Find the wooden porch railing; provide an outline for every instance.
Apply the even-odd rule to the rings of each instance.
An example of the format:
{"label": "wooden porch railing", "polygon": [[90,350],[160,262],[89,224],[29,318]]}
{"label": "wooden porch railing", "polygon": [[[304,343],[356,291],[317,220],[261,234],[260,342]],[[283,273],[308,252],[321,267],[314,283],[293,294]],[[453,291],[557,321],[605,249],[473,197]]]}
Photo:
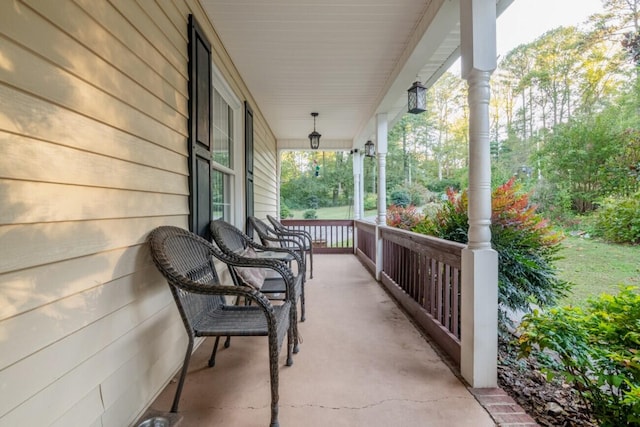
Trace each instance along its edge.
{"label": "wooden porch railing", "polygon": [[[460,363],[460,320],[461,262],[462,250],[465,245],[394,228],[383,226],[378,230],[382,248],[382,258],[380,280],[414,319],[459,366]],[[357,254],[369,268],[375,268],[375,225],[356,221],[356,228],[358,244]],[[371,248],[370,235],[374,236],[373,251]]]}
{"label": "wooden porch railing", "polygon": [[377,270],[377,246],[382,245],[380,280],[411,316],[452,359],[455,363],[460,364],[460,342],[461,264],[462,250],[465,245],[386,226],[379,227],[374,223],[358,220],[282,220],[283,224],[294,229],[307,231],[313,236],[315,253],[354,253],[354,241],[356,242],[355,253],[375,277]]}
{"label": "wooden porch railing", "polygon": [[357,248],[356,253],[364,264],[372,273],[375,277],[376,271],[376,225],[370,222],[355,220],[355,225],[357,232]]}
{"label": "wooden porch railing", "polygon": [[281,220],[282,224],[296,230],[303,230],[309,232],[312,237],[314,248],[314,253],[353,253],[354,249],[354,220],[297,220],[288,219]]}

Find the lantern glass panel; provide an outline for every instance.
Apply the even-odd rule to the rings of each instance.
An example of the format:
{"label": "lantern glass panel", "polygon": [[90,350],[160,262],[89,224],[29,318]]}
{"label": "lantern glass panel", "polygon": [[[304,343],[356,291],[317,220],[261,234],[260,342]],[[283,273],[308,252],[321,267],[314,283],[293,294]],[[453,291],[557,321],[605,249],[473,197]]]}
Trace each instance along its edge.
{"label": "lantern glass panel", "polygon": [[315,131],[308,135],[310,136],[309,137],[311,149],[318,149],[321,135],[317,132]]}

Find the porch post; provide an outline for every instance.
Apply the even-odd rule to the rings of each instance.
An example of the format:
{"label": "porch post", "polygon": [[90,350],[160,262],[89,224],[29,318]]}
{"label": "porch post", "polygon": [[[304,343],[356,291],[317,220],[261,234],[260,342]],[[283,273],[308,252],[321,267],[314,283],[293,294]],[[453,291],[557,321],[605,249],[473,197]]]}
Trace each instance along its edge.
{"label": "porch post", "polygon": [[386,225],[386,167],[387,141],[387,130],[388,126],[386,113],[380,113],[376,115],[377,135],[377,145],[378,175],[378,210],[377,223],[380,225]]}
{"label": "porch post", "polygon": [[491,247],[491,168],[489,135],[490,123],[489,119],[490,77],[496,66],[496,0],[461,0],[460,7],[462,70],[462,77],[468,81],[469,125],[469,188],[468,192],[469,240],[467,248],[462,251],[461,346],[461,372],[466,381],[474,388],[497,387],[497,365],[498,255]]}
{"label": "porch post", "polygon": [[361,195],[360,193],[361,187],[360,183],[362,178],[360,156],[359,150],[352,154],[353,170],[354,183],[353,188],[353,198],[354,220],[358,220],[361,219],[361,211],[360,207],[361,205]]}
{"label": "porch post", "polygon": [[378,208],[376,234],[377,251],[376,256],[376,279],[379,280],[383,266],[383,244],[379,231],[379,227],[386,225],[386,167],[387,141],[388,126],[386,113],[380,113],[376,115],[376,124],[377,132],[376,139],[377,145],[378,175],[378,199],[377,204]]}
{"label": "porch post", "polygon": [[359,185],[360,203],[360,208],[359,217],[364,220],[364,205],[365,189],[364,178],[365,180],[364,167],[364,161],[365,157],[363,153],[359,157],[359,162],[361,174],[361,177]]}
{"label": "porch post", "polygon": [[277,148],[276,153],[276,217],[279,221],[282,218],[281,213],[280,190],[281,182],[281,158],[282,150]]}

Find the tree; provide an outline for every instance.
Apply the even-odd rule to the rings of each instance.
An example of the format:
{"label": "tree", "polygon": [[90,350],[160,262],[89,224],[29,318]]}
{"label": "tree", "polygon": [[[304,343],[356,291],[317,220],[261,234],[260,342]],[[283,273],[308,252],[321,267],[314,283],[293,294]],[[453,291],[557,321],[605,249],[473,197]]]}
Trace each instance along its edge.
{"label": "tree", "polygon": [[594,210],[598,200],[609,195],[619,194],[627,185],[629,179],[628,168],[619,167],[615,164],[622,160],[628,143],[618,129],[619,108],[611,108],[601,114],[584,117],[556,127],[553,134],[547,141],[545,146],[540,152],[545,178],[554,190],[555,194],[568,196],[571,203],[570,208],[576,212],[583,213]]}
{"label": "tree", "polygon": [[[343,205],[353,203],[350,198],[353,193],[353,172],[351,159],[347,152],[283,152],[281,160],[281,180],[280,193],[282,201],[290,208],[299,209],[315,208],[324,206]],[[316,176],[316,166],[319,170]]]}
{"label": "tree", "polygon": [[455,151],[451,145],[454,144],[452,136],[452,124],[461,117],[464,117],[466,101],[463,81],[458,77],[446,71],[440,78],[429,90],[428,97],[431,101],[430,107],[433,111],[434,121],[433,125],[430,130],[430,139],[429,150],[436,163],[437,169],[437,177],[440,182],[445,176],[445,170],[448,163],[455,162]]}

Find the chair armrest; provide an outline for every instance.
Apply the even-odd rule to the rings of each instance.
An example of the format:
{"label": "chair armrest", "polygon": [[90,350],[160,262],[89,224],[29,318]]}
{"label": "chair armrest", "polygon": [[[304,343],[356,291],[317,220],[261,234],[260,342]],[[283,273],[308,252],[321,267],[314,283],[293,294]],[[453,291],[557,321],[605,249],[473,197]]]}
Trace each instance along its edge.
{"label": "chair armrest", "polygon": [[296,262],[299,271],[301,271],[303,261],[301,253],[302,253],[303,249],[298,242],[291,240],[286,239],[284,240],[283,239],[277,241],[281,241],[290,242],[296,245],[299,249],[294,250],[289,247],[276,247],[266,246],[254,241],[248,240],[247,239],[246,244],[257,250],[266,252],[267,251],[283,253],[286,253],[292,256]]}
{"label": "chair armrest", "polygon": [[275,321],[275,316],[273,306],[267,297],[257,290],[248,286],[230,286],[218,284],[206,283],[201,283],[193,281],[183,276],[173,276],[167,279],[172,286],[181,290],[194,294],[217,296],[224,296],[245,297],[257,303],[263,310],[267,317]]}
{"label": "chair armrest", "polygon": [[291,229],[275,219],[273,216],[267,215],[268,220],[275,229],[279,232],[293,233],[303,235],[307,238],[309,243],[309,247],[311,248],[313,239],[310,232],[303,229]]}
{"label": "chair armrest", "polygon": [[[293,239],[287,239],[286,237],[282,237],[281,238],[279,234],[274,235],[276,236],[267,235],[263,235],[260,237],[262,241],[263,240],[274,242],[282,244],[283,243],[292,243],[298,246],[301,244]],[[256,242],[252,241],[250,242],[254,243]]]}
{"label": "chair armrest", "polygon": [[306,239],[310,248],[312,244],[312,239],[311,234],[303,230],[291,230],[285,229],[287,230],[279,230],[278,233],[279,235],[288,237],[292,237],[299,240],[303,246],[306,246],[304,240]]}

